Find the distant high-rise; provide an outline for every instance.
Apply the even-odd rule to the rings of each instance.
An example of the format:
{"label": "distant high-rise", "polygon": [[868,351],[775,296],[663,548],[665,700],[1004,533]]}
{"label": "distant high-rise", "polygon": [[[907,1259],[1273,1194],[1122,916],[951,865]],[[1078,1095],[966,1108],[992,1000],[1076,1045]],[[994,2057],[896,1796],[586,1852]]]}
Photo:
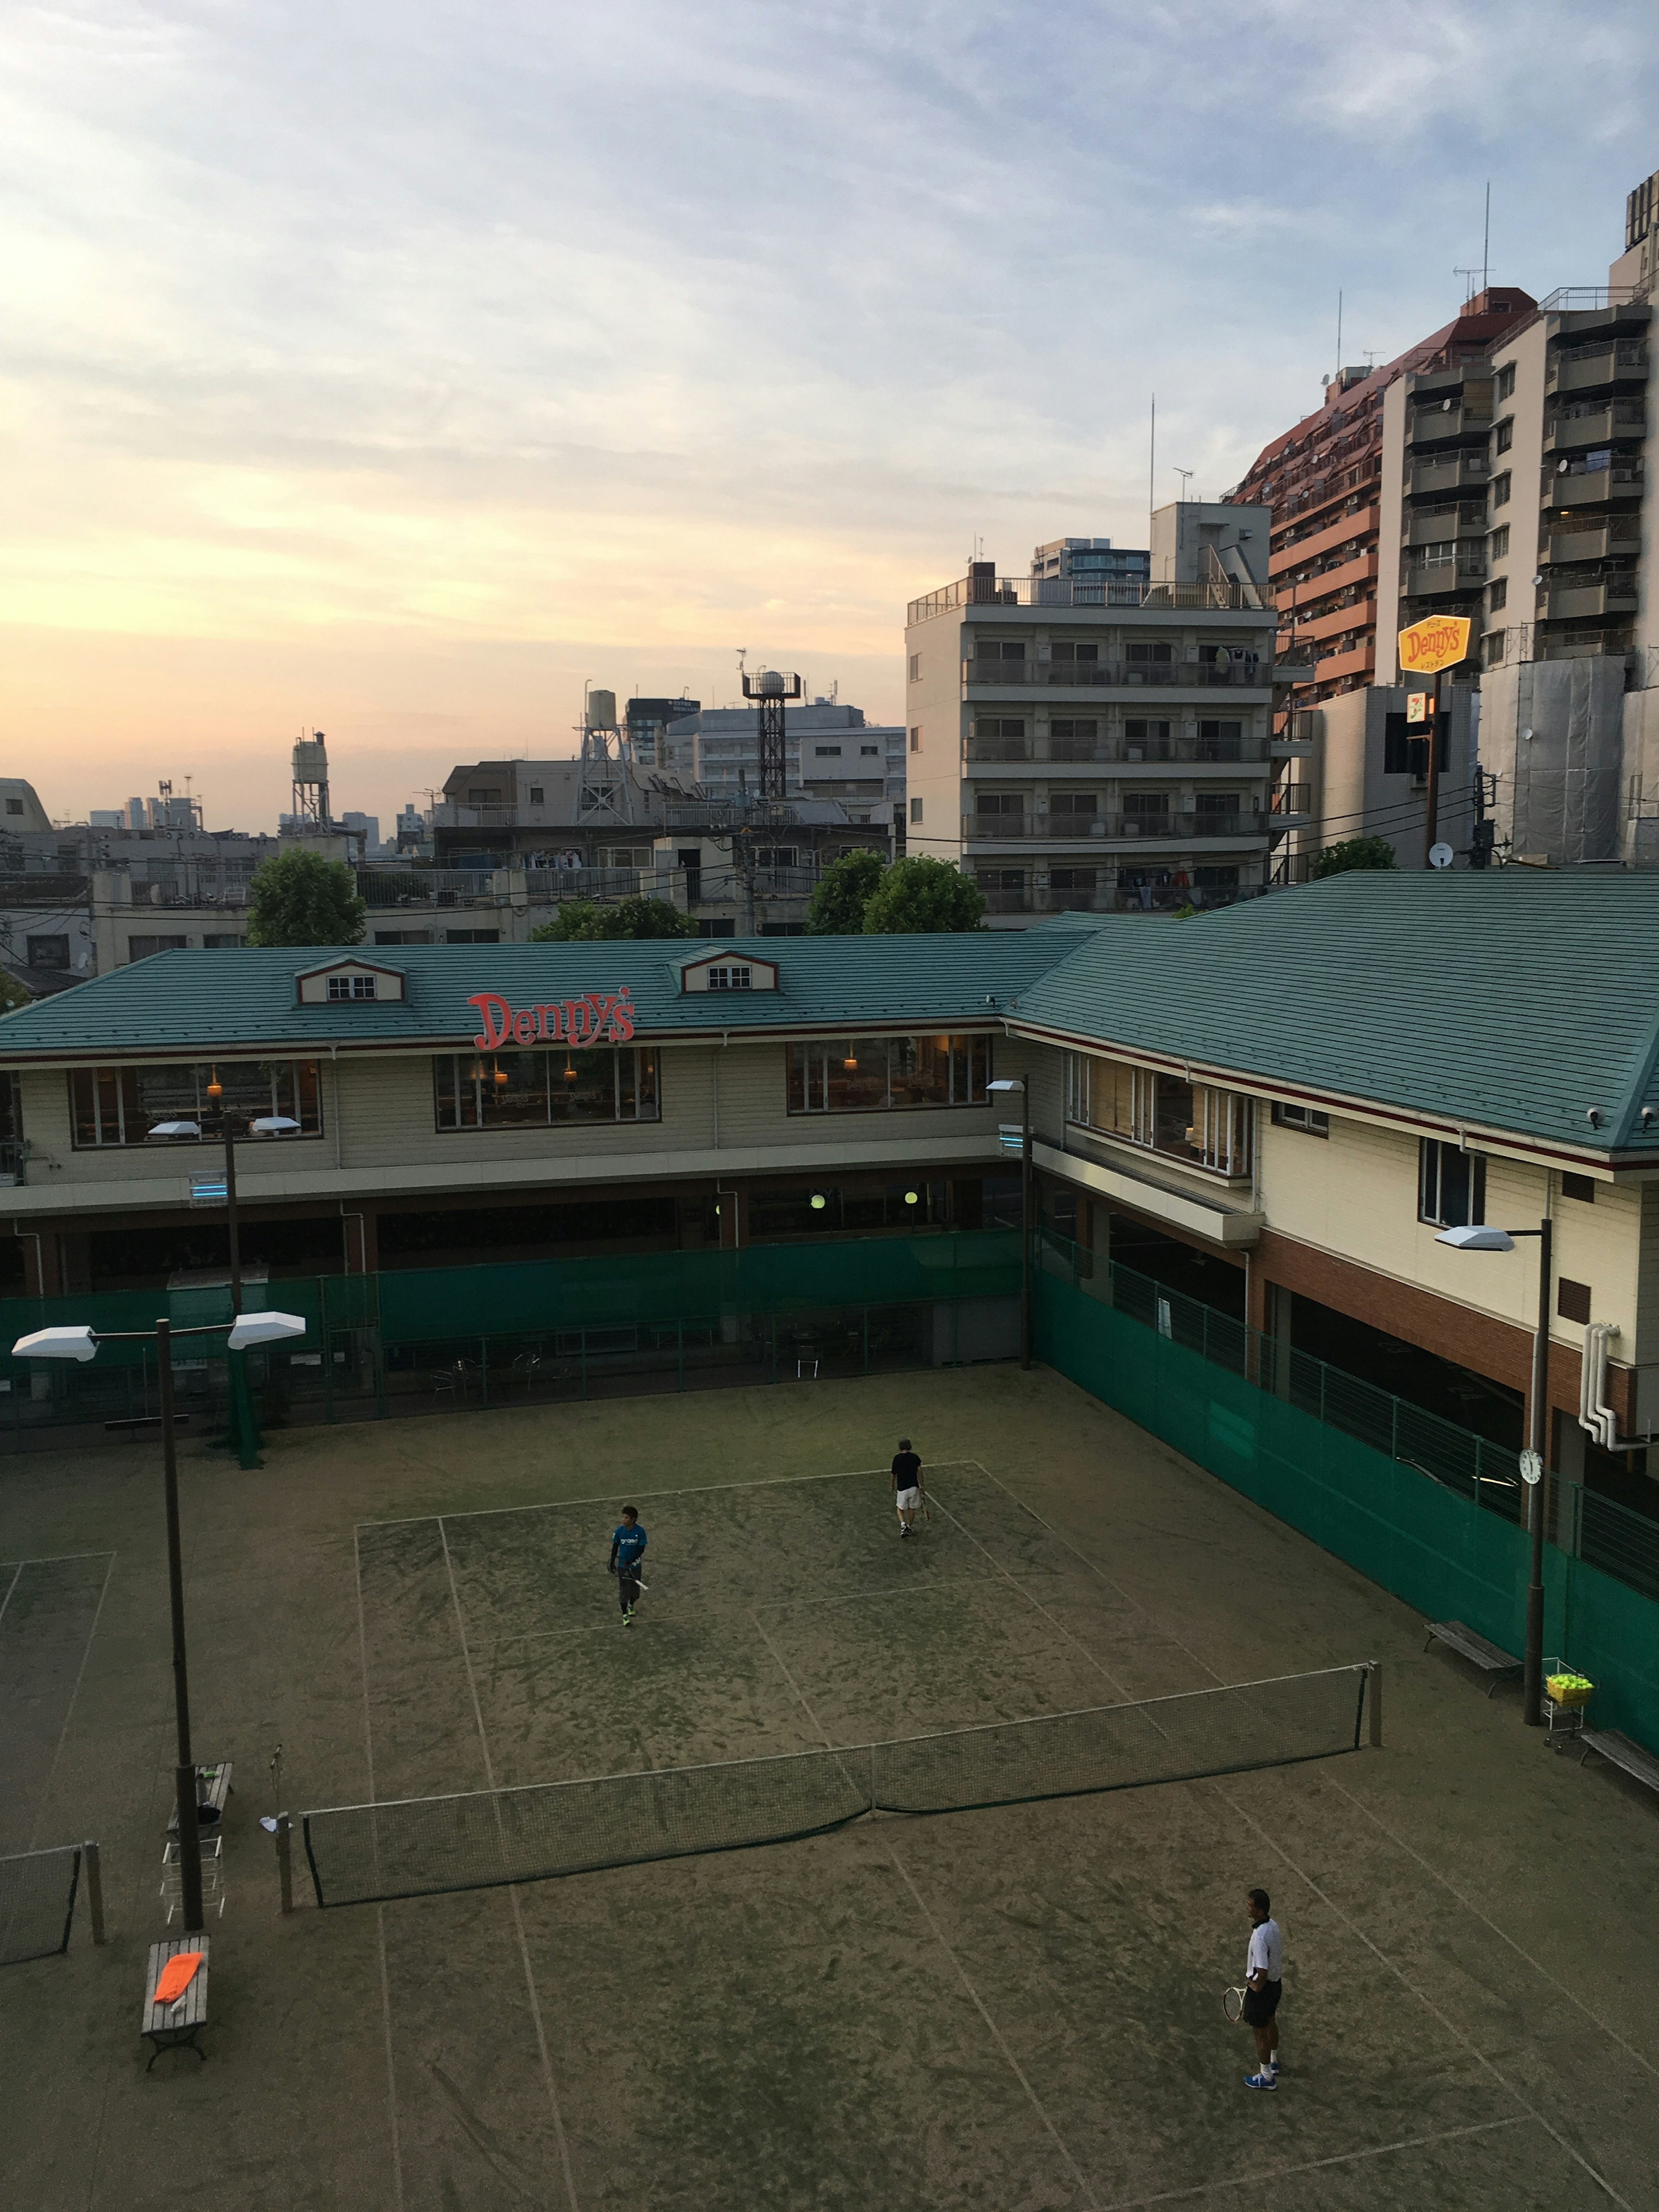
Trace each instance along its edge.
{"label": "distant high-rise", "polygon": [[1142,586],[1150,580],[1150,552],[1145,550],[1115,548],[1107,538],[1065,538],[1035,548],[1030,571],[1034,580],[1071,579],[1081,581],[1097,578],[1103,581]]}

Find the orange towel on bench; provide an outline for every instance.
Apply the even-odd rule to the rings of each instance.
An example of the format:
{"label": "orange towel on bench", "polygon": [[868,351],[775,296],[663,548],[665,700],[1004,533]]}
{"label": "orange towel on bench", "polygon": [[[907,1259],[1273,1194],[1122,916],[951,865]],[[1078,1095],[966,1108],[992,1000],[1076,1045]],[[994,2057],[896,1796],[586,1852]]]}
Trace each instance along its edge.
{"label": "orange towel on bench", "polygon": [[163,1969],[155,1990],[152,2002],[164,2004],[176,2001],[184,1994],[202,1963],[204,1954],[197,1951],[176,1954]]}

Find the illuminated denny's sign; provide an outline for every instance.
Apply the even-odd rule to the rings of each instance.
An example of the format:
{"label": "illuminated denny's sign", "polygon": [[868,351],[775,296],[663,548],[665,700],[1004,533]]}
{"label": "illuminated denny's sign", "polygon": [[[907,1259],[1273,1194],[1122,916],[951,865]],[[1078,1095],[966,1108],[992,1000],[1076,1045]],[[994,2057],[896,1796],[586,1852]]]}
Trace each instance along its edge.
{"label": "illuminated denny's sign", "polygon": [[568,1000],[515,1009],[502,995],[487,991],[471,995],[467,1002],[477,1009],[481,1027],[473,1042],[477,1049],[490,1052],[507,1046],[529,1046],[550,1041],[580,1045],[600,1042],[627,1043],[635,1035],[635,1011],[627,986],[616,994],[591,992]]}

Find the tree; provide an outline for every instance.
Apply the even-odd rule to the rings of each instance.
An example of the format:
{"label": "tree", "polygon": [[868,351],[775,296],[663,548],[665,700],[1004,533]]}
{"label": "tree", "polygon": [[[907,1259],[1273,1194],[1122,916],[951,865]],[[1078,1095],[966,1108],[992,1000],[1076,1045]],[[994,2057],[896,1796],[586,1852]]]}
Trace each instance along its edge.
{"label": "tree", "polygon": [[847,851],[823,872],[809,901],[805,927],[808,934],[862,934],[866,908],[887,869],[881,855],[872,848]]}
{"label": "tree", "polygon": [[679,939],[698,935],[696,922],[666,902],[647,895],[635,894],[607,906],[586,899],[561,902],[553,919],[530,932],[530,942],[580,942],[627,939]]}
{"label": "tree", "polygon": [[0,1015],[34,1003],[32,995],[21,981],[4,969],[0,969]]}
{"label": "tree", "polygon": [[1380,836],[1366,836],[1340,842],[1322,850],[1316,857],[1310,867],[1310,880],[1316,880],[1352,871],[1394,870],[1396,863],[1395,848],[1388,840]]}
{"label": "tree", "polygon": [[250,880],[246,942],[254,946],[345,945],[358,943],[363,935],[367,909],[349,867],[301,847],[277,853],[263,862]]}
{"label": "tree", "polygon": [[866,907],[863,925],[864,933],[960,933],[980,929],[986,902],[975,883],[951,864],[930,857],[905,858],[886,871]]}

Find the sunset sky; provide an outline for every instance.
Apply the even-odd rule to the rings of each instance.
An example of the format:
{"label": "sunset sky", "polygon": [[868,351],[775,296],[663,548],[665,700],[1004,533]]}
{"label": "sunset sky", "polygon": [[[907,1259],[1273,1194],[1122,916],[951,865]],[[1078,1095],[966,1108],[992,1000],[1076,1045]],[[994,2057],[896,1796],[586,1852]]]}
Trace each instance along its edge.
{"label": "sunset sky", "polygon": [[1492,277],[1547,291],[1606,280],[1630,186],[1659,166],[1651,4],[1253,4],[690,0],[455,6],[429,1],[8,7],[0,74],[4,336],[0,357],[0,687],[4,773],[28,775],[62,818],[192,776],[212,827],[273,828],[301,727],[328,732],[336,804],[391,816],[462,760],[571,750],[584,682],[729,701],[740,646],[888,719],[901,713],[904,600],[961,572],[974,544],[1018,573],[1037,540],[1073,532],[1146,543],[1148,395],[1159,407],[1158,498],[1215,495],[1321,393],[1343,289],[1345,358],[1387,357],[1454,313],[1481,249],[1482,190],[1492,180]]}

